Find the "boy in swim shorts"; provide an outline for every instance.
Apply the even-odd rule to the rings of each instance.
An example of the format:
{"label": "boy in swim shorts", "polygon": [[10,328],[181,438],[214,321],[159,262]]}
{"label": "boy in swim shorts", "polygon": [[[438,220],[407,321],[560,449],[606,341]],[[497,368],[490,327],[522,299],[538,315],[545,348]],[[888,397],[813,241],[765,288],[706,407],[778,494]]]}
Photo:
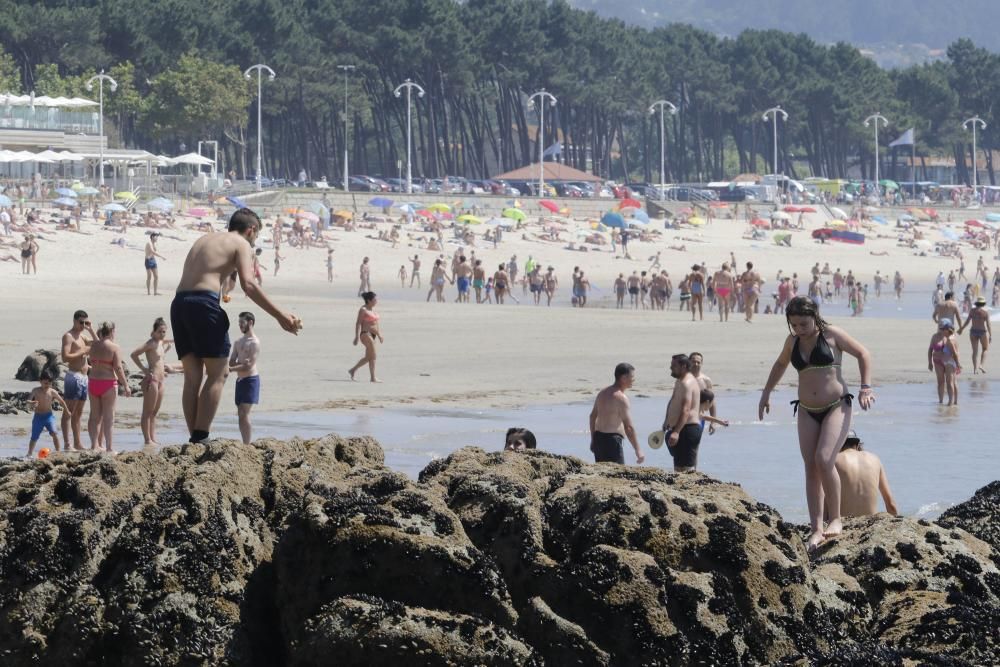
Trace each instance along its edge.
{"label": "boy in swim shorts", "polygon": [[39,386],[32,390],[29,400],[34,406],[34,412],[27,456],[29,459],[33,455],[34,447],[43,430],[48,430],[53,440],[55,450],[60,451],[60,443],[56,428],[56,423],[52,409],[52,402],[58,402],[64,411],[70,409],[64,400],[51,385],[51,376],[46,372],[42,372],[39,379]]}

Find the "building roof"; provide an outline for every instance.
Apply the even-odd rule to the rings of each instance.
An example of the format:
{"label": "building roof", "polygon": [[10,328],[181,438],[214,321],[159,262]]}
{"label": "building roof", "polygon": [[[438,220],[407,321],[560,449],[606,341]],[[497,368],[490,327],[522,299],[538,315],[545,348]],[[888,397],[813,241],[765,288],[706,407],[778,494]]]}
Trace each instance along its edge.
{"label": "building roof", "polygon": [[[544,180],[549,181],[578,181],[601,182],[602,178],[579,170],[558,162],[544,162]],[[539,173],[538,163],[534,163],[493,177],[499,179],[508,179],[534,181],[538,179]]]}

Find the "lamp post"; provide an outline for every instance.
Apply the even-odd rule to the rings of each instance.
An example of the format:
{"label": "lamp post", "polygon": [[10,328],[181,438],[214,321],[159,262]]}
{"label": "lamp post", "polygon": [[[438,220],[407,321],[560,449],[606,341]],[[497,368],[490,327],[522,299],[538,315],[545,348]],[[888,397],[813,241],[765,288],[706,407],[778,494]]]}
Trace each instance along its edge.
{"label": "lamp post", "polygon": [[987,125],[980,117],[976,116],[968,119],[963,122],[963,128],[968,129],[971,123],[973,136],[973,153],[972,176],[973,197],[978,203],[977,178],[977,149],[976,145],[977,133],[977,128],[985,130]]}
{"label": "lamp post", "polygon": [[271,68],[264,64],[257,64],[248,68],[244,73],[246,79],[251,81],[251,73],[256,69],[258,81],[258,123],[257,146],[256,169],[256,187],[257,191],[262,191],[262,114],[261,110],[262,104],[262,73],[267,70],[269,80],[273,81],[276,77],[275,73]]}
{"label": "lamp post", "polygon": [[660,114],[660,189],[659,198],[663,199],[665,195],[665,135],[664,112],[665,108],[669,108],[669,113],[673,115],[677,113],[677,107],[672,103],[666,100],[658,100],[649,107],[649,113],[653,115],[658,107]]}
{"label": "lamp post", "polygon": [[537,92],[530,96],[528,101],[529,107],[535,106],[535,97],[539,98],[538,107],[540,118],[540,124],[538,144],[539,146],[539,197],[544,197],[544,110],[545,102],[548,101],[550,106],[555,106],[557,99],[543,88]]}
{"label": "lamp post", "polygon": [[108,81],[111,92],[116,92],[118,84],[113,78],[105,74],[103,68],[100,73],[92,77],[86,82],[85,86],[88,91],[92,91],[94,82],[98,81],[99,91],[99,132],[100,136],[99,145],[99,186],[103,188],[104,184],[103,162],[104,152],[103,111],[103,90],[104,82]]}
{"label": "lamp post", "polygon": [[348,99],[348,73],[357,67],[353,65],[338,65],[337,68],[344,71],[344,124],[345,128],[344,137],[344,177],[343,184],[345,192],[349,191],[348,156],[348,113],[347,109]]}
{"label": "lamp post", "polygon": [[878,112],[867,117],[864,122],[866,128],[874,121],[874,135],[875,157],[875,189],[877,198],[881,200],[879,165],[879,139],[878,141],[879,121],[888,126],[888,120]]}
{"label": "lamp post", "polygon": [[[762,116],[763,121],[767,122],[769,114],[772,118],[773,126],[773,166],[775,173],[775,177],[779,176],[778,171],[777,156],[778,152],[777,143],[777,122],[779,114],[782,118],[782,120],[787,122],[788,115],[779,105],[771,108],[765,111]],[[779,189],[780,191],[780,182]]]}
{"label": "lamp post", "polygon": [[394,90],[394,95],[399,99],[405,88],[407,97],[407,169],[406,190],[408,194],[412,193],[411,147],[411,93],[413,89],[416,89],[418,96],[423,97],[425,93],[424,89],[418,84],[408,78]]}

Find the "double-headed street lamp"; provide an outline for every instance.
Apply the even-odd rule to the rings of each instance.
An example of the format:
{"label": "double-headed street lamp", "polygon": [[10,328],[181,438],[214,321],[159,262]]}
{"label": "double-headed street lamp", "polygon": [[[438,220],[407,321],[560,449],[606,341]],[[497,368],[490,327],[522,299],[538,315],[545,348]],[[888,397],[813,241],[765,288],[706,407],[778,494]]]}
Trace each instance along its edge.
{"label": "double-headed street lamp", "polygon": [[529,107],[535,106],[535,97],[539,98],[538,107],[540,118],[540,126],[538,143],[539,145],[539,197],[544,197],[544,112],[545,102],[548,101],[550,106],[555,106],[557,99],[543,88],[529,97],[528,102]]}
{"label": "double-headed street lamp", "polygon": [[411,91],[415,89],[419,97],[423,97],[425,93],[424,89],[418,84],[408,78],[394,90],[394,95],[399,99],[405,89],[407,97],[407,171],[406,186],[408,195],[412,193],[411,149]]}
{"label": "double-headed street lamp", "polygon": [[257,191],[262,191],[262,114],[261,110],[262,106],[262,75],[265,70],[268,74],[269,80],[273,81],[276,77],[275,73],[271,68],[264,64],[257,64],[245,70],[244,75],[247,80],[251,80],[251,72],[257,70],[258,86],[258,119],[256,171],[256,187]]}
{"label": "double-headed street lamp", "polygon": [[344,71],[344,124],[345,128],[344,137],[344,169],[343,184],[345,192],[349,191],[348,156],[348,113],[347,109],[348,99],[348,73],[357,67],[353,65],[338,65],[337,68]]}
{"label": "double-headed street lamp", "polygon": [[665,198],[665,135],[664,112],[665,108],[669,108],[669,113],[673,115],[677,113],[677,109],[674,104],[666,100],[660,100],[653,103],[649,108],[649,113],[653,115],[658,107],[660,114],[660,149],[660,191],[659,198]]}
{"label": "double-headed street lamp", "polygon": [[[779,176],[778,169],[777,154],[778,156],[777,125],[778,116],[780,115],[783,121],[787,122],[788,115],[779,105],[771,108],[765,111],[762,116],[763,121],[767,121],[770,114],[773,124],[773,168],[775,172],[775,177]],[[778,185],[780,191],[780,182]]]}
{"label": "double-headed street lamp", "polygon": [[94,83],[97,80],[99,87],[99,132],[100,136],[99,145],[99,186],[104,187],[104,182],[103,162],[104,150],[103,115],[103,90],[104,82],[108,80],[111,92],[115,92],[118,86],[117,82],[111,77],[106,75],[102,69],[100,73],[92,77],[86,82],[85,86],[88,91],[92,91]]}
{"label": "double-headed street lamp", "polygon": [[879,145],[878,134],[880,122],[887,126],[889,121],[879,113],[875,113],[866,118],[864,122],[865,127],[869,127],[871,123],[874,123],[875,168],[875,189],[877,197],[881,199],[880,187],[879,162]]}
{"label": "double-headed street lamp", "polygon": [[976,201],[978,201],[977,180],[977,155],[976,138],[977,128],[985,130],[987,125],[980,117],[976,116],[968,119],[963,122],[963,126],[967,131],[971,123],[973,136],[973,152],[972,181],[973,195]]}

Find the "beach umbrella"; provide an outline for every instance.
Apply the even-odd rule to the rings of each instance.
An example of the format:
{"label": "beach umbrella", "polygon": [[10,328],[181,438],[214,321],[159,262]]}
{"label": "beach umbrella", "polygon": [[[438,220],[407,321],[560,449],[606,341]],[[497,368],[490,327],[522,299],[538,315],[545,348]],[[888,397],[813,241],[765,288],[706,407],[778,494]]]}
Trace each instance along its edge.
{"label": "beach umbrella", "polygon": [[790,205],[789,206],[785,206],[782,210],[787,213],[798,213],[803,211],[799,206]]}
{"label": "beach umbrella", "polygon": [[303,209],[300,207],[283,207],[283,212],[290,215],[295,215]]}
{"label": "beach umbrella", "polygon": [[554,202],[547,200],[539,200],[539,205],[553,213],[559,213],[559,207]]}
{"label": "beach umbrella", "polygon": [[52,203],[59,206],[75,207],[77,204],[77,200],[71,197],[60,197],[62,198],[55,199]]}
{"label": "beach umbrella", "polygon": [[906,214],[902,214],[899,218],[900,221],[908,222],[912,222],[916,220],[915,219],[912,215]]}
{"label": "beach umbrella", "polygon": [[949,228],[941,228],[941,235],[950,240],[954,241],[958,241],[959,237],[958,233],[954,230]]}
{"label": "beach umbrella", "polygon": [[147,207],[165,211],[172,209],[174,205],[172,201],[163,197],[158,197],[146,203]]}
{"label": "beach umbrella", "polygon": [[234,206],[238,209],[249,208],[243,200],[238,197],[234,196],[226,196],[225,199]]}
{"label": "beach umbrella", "polygon": [[[187,215],[200,218],[208,216],[214,214],[211,210],[203,208],[197,207],[186,210]],[[116,204],[110,204],[104,208],[106,209],[110,206],[121,206]]]}
{"label": "beach umbrella", "polygon": [[353,219],[353,214],[351,211],[343,210],[335,211],[333,216],[342,218],[346,220]]}
{"label": "beach umbrella", "polygon": [[986,228],[984,224],[978,220],[973,219],[965,221],[965,225],[969,227]]}
{"label": "beach umbrella", "polygon": [[600,222],[607,227],[616,227],[622,229],[626,228],[625,221],[623,217],[620,213],[612,212],[604,214]]}
{"label": "beach umbrella", "polygon": [[770,216],[772,220],[790,220],[790,215],[782,211],[773,211]]}
{"label": "beach umbrella", "polygon": [[415,214],[417,211],[417,207],[413,204],[409,203],[405,203],[395,207],[402,212],[409,215]]}
{"label": "beach umbrella", "polygon": [[650,221],[648,214],[644,211],[640,210],[636,210],[633,214],[633,220],[640,222],[643,224],[648,224]]}
{"label": "beach umbrella", "polygon": [[390,199],[383,197],[375,197],[368,201],[370,205],[375,207],[382,208],[387,208],[392,206],[394,202]]}
{"label": "beach umbrella", "polygon": [[805,206],[799,208],[799,212],[804,213],[816,213],[817,211],[814,207]]}
{"label": "beach umbrella", "polygon": [[847,227],[847,223],[842,220],[831,220],[828,224],[829,227],[839,229]]}
{"label": "beach umbrella", "polygon": [[526,216],[525,216],[524,212],[517,208],[505,208],[502,213],[502,217],[508,218],[517,221],[523,221]]}
{"label": "beach umbrella", "polygon": [[5,207],[10,207],[13,203],[11,199],[5,195],[0,195],[0,206]]}
{"label": "beach umbrella", "polygon": [[706,221],[702,218],[698,216],[695,216],[688,219],[687,223],[693,226],[702,226],[706,224]]}
{"label": "beach umbrella", "polygon": [[319,222],[319,217],[314,213],[307,211],[303,211],[296,214],[295,218],[296,217],[302,220],[306,220],[310,222]]}
{"label": "beach umbrella", "polygon": [[750,223],[752,226],[764,229],[770,229],[770,223],[762,218],[754,218]]}
{"label": "beach umbrella", "polygon": [[709,208],[727,208],[731,205],[728,202],[714,201],[709,203]]}
{"label": "beach umbrella", "polygon": [[55,191],[56,194],[60,195],[60,197],[75,198],[79,195],[75,190],[68,188],[57,188]]}
{"label": "beach umbrella", "polygon": [[427,207],[429,211],[436,212],[449,212],[453,209],[451,206],[445,203],[436,203]]}
{"label": "beach umbrella", "polygon": [[123,205],[116,203],[110,203],[102,206],[102,210],[113,212],[124,212],[128,210]]}
{"label": "beach umbrella", "polygon": [[77,192],[85,187],[80,181],[76,181],[69,187],[73,190]]}
{"label": "beach umbrella", "polygon": [[124,200],[134,200],[138,198],[133,192],[129,191],[122,191],[114,194],[114,198]]}
{"label": "beach umbrella", "polygon": [[91,196],[99,194],[101,192],[97,189],[92,187],[87,186],[83,186],[77,190],[78,194],[82,196]]}
{"label": "beach umbrella", "polygon": [[326,217],[329,213],[329,209],[321,202],[312,201],[306,204],[306,209],[322,217]]}
{"label": "beach umbrella", "polygon": [[849,215],[841,209],[837,207],[830,207],[829,210],[834,217],[841,219],[846,219]]}
{"label": "beach umbrella", "polygon": [[895,181],[888,179],[882,179],[879,183],[888,191],[898,190],[900,186]]}
{"label": "beach umbrella", "polygon": [[872,220],[877,223],[884,226],[889,224],[887,219],[882,216],[873,216]]}
{"label": "beach umbrella", "polygon": [[437,218],[449,220],[454,219],[454,215],[452,213],[448,212],[443,212],[435,214]]}
{"label": "beach umbrella", "polygon": [[988,213],[986,216],[986,220],[992,222],[1000,222],[1000,213]]}
{"label": "beach umbrella", "polygon": [[638,209],[642,207],[641,202],[631,198],[623,198],[619,204],[618,208],[621,210],[627,208],[634,208]]}
{"label": "beach umbrella", "polygon": [[476,216],[469,214],[465,214],[457,217],[456,219],[461,222],[468,224],[482,224],[483,220]]}
{"label": "beach umbrella", "polygon": [[430,211],[426,209],[421,209],[417,211],[416,210],[416,215],[427,218],[433,218],[433,213]]}

